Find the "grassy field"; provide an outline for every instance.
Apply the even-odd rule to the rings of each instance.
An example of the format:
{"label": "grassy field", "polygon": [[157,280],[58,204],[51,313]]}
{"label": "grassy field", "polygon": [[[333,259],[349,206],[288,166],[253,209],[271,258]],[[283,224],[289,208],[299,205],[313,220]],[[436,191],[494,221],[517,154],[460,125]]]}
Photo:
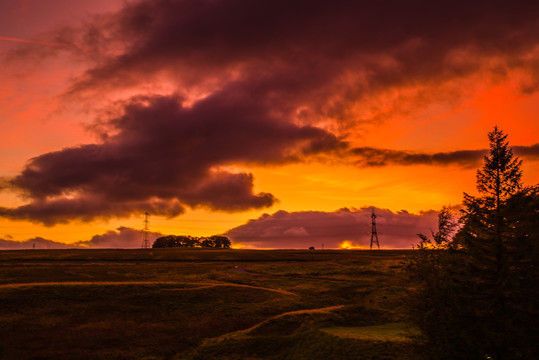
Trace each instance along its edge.
{"label": "grassy field", "polygon": [[155,249],[151,250],[37,250],[0,252],[0,359],[251,359],[413,359],[412,347],[408,340],[404,312],[405,298],[411,287],[402,271],[402,262],[408,251],[371,251],[347,250],[339,251]]}

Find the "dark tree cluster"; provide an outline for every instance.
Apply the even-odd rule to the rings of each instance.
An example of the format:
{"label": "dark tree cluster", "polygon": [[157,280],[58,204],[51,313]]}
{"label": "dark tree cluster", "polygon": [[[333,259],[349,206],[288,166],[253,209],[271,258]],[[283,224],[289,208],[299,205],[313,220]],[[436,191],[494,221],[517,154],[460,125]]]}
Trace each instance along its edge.
{"label": "dark tree cluster", "polygon": [[427,359],[489,359],[493,360],[520,359],[539,359],[539,231],[539,186],[523,187],[521,180],[521,161],[514,157],[503,132],[496,128],[489,134],[490,151],[477,175],[477,188],[479,196],[464,195],[464,207],[458,224],[452,219],[449,208],[443,208],[439,215],[439,230],[430,237],[420,234],[421,241],[407,265],[412,277],[421,284],[411,299],[411,321],[422,330],[421,342],[423,351]]}
{"label": "dark tree cluster", "polygon": [[228,249],[231,245],[231,241],[227,237],[223,236],[215,235],[208,237],[194,237],[187,235],[167,235],[169,236],[158,237],[154,242],[152,248],[173,248],[177,247],[200,248],[215,248]]}

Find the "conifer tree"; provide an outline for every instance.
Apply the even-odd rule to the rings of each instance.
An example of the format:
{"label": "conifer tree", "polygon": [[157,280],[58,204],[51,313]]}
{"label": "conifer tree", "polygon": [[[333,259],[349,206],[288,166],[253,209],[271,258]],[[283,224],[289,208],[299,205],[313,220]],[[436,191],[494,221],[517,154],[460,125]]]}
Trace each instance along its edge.
{"label": "conifer tree", "polygon": [[477,189],[480,196],[475,197],[465,193],[463,215],[460,220],[464,224],[455,239],[467,256],[466,266],[473,296],[470,300],[475,320],[483,325],[478,333],[483,347],[489,356],[497,360],[511,359],[511,345],[506,332],[510,326],[511,311],[507,300],[511,285],[511,270],[512,262],[511,250],[514,246],[514,239],[510,234],[511,225],[509,219],[512,210],[508,205],[508,200],[517,195],[522,189],[522,172],[521,167],[522,161],[515,157],[508,145],[507,136],[496,127],[488,135],[490,143],[489,155],[484,157],[484,165],[477,173]]}
{"label": "conifer tree", "polygon": [[496,127],[489,135],[490,149],[483,166],[477,173],[477,183],[478,197],[464,193],[461,227],[452,241],[438,243],[431,251],[423,249],[409,267],[412,273],[422,284],[421,290],[411,299],[411,320],[422,329],[426,356],[431,359],[491,359],[495,360],[532,359],[539,358],[537,343],[539,339],[539,255],[538,220],[539,207],[538,186],[524,188],[521,179],[522,175],[521,162],[508,146],[507,136]]}

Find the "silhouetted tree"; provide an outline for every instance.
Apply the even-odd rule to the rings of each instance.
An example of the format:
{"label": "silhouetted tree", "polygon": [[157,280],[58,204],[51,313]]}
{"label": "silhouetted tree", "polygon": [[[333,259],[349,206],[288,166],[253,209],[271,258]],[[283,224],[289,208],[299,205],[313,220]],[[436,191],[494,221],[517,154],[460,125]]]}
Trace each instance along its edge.
{"label": "silhouetted tree", "polygon": [[204,248],[212,248],[214,247],[214,243],[210,237],[202,237],[198,240],[200,241],[200,246]]}
{"label": "silhouetted tree", "polygon": [[231,241],[227,237],[223,236],[214,235],[209,237],[201,237],[199,238],[190,236],[180,235],[182,236],[172,235],[168,235],[156,239],[153,244],[152,248],[164,248],[187,247],[219,248],[223,248],[228,249],[231,245]]}
{"label": "silhouetted tree", "polygon": [[454,219],[449,206],[443,206],[438,215],[438,230],[436,233],[432,230],[432,240],[425,235],[421,234],[417,234],[421,241],[418,246],[420,248],[424,248],[428,249],[433,248],[437,248],[441,247],[444,248],[451,245],[452,240],[455,230],[458,226],[458,224]]}
{"label": "silhouetted tree", "polygon": [[152,248],[162,248],[175,247],[173,246],[174,242],[174,236],[170,235],[171,236],[165,236],[157,238],[154,242],[152,246]]}
{"label": "silhouetted tree", "polygon": [[[425,358],[434,360],[443,359],[464,359],[468,356],[473,359],[466,349],[473,345],[464,343],[469,340],[474,341],[466,334],[470,329],[462,317],[466,300],[463,296],[465,291],[460,280],[464,275],[463,270],[459,264],[462,257],[452,240],[452,236],[458,224],[454,219],[449,207],[443,207],[438,214],[438,232],[432,231],[431,237],[421,234],[417,234],[421,240],[416,249],[408,259],[407,268],[413,280],[421,284],[417,291],[411,293],[409,300],[410,319],[412,323],[418,327],[423,335],[418,338],[421,347],[420,351],[424,354]],[[459,309],[458,314],[454,309]],[[463,340],[458,339],[463,336]]]}
{"label": "silhouetted tree", "polygon": [[521,161],[514,157],[503,132],[496,128],[489,134],[490,150],[482,168],[477,173],[477,188],[480,195],[476,197],[464,193],[464,207],[460,221],[462,225],[452,241],[446,237],[443,225],[431,241],[422,235],[419,249],[410,260],[408,268],[422,286],[411,298],[411,319],[422,331],[426,354],[428,359],[491,359],[495,360],[539,358],[537,351],[539,295],[538,212],[538,187],[523,188],[521,181]]}
{"label": "silhouetted tree", "polygon": [[195,247],[199,245],[198,239],[194,237],[182,235],[181,236],[170,235],[158,238],[154,241],[152,248],[163,248],[184,247]]}
{"label": "silhouetted tree", "polygon": [[215,235],[210,237],[211,241],[212,240],[214,246],[212,247],[217,248],[223,248],[227,249],[230,248],[231,244],[231,242],[227,237]]}
{"label": "silhouetted tree", "polygon": [[190,236],[177,236],[177,240],[181,248],[182,247],[196,247],[200,246],[200,244],[198,238]]}
{"label": "silhouetted tree", "polygon": [[213,235],[213,236],[201,238],[200,241],[200,247],[217,248],[230,248],[231,244],[231,242],[227,237],[218,235]]}

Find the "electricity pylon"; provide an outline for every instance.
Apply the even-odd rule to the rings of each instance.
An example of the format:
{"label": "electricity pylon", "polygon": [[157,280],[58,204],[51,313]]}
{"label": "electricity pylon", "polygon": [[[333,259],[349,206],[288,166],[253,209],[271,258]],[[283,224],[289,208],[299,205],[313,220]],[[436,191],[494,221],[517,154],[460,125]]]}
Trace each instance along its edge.
{"label": "electricity pylon", "polygon": [[149,239],[149,213],[147,212],[145,212],[145,216],[143,234],[143,239],[141,248],[146,249],[151,248],[150,242]]}
{"label": "electricity pylon", "polygon": [[371,223],[371,232],[370,249],[372,250],[373,244],[374,242],[377,246],[379,250],[380,248],[376,227],[376,216],[374,211],[374,207],[372,208]]}

